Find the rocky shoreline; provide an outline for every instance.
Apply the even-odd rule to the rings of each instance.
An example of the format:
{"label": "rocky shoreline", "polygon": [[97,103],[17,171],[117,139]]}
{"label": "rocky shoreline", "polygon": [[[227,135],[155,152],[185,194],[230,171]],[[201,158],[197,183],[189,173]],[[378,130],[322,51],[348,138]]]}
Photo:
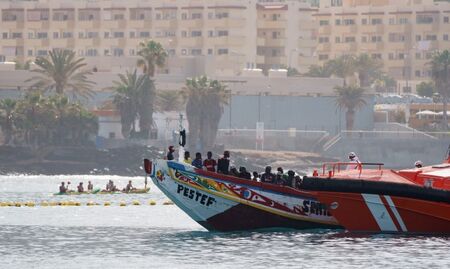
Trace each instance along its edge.
{"label": "rocky shoreline", "polygon": [[[11,174],[76,175],[84,174],[107,175],[134,176],[142,176],[144,173],[142,167],[142,161],[144,158],[155,159],[164,157],[164,151],[158,148],[149,146],[132,146],[124,148],[105,150],[101,150],[91,147],[44,147],[38,148],[6,146],[0,146],[0,174],[4,175]],[[231,150],[232,165],[237,167],[244,166],[250,171],[263,171],[266,165],[272,165],[272,167],[276,167],[280,166],[286,169],[293,169],[297,171],[305,171],[314,167],[320,166],[322,162],[335,161],[334,159],[323,157],[317,154],[300,152],[264,152],[248,150]]]}

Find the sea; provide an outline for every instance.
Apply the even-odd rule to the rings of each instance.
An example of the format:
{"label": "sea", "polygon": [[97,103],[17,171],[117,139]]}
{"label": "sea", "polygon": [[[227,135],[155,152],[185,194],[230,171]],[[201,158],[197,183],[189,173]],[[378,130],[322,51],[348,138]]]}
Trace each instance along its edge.
{"label": "sea", "polygon": [[[136,187],[144,187],[144,177],[135,177],[76,175],[47,176],[41,175],[9,175],[0,177],[0,203],[14,203],[14,206],[0,206],[0,268],[188,268],[413,268],[450,268],[450,237],[443,236],[363,234],[353,234],[340,230],[270,230],[220,233],[207,231],[169,201],[154,185],[149,182],[151,189],[148,194],[126,194],[55,196],[60,182],[71,182],[73,189],[80,182],[92,181],[95,187],[103,188],[111,178],[118,187],[124,187],[130,179]],[[44,206],[59,203],[64,204],[78,204],[78,206]]]}

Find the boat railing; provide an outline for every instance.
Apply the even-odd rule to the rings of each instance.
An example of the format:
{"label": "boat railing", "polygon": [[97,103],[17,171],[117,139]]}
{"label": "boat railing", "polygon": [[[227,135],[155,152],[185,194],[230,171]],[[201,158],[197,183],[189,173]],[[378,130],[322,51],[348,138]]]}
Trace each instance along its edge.
{"label": "boat railing", "polygon": [[332,177],[337,173],[341,172],[341,170],[348,170],[347,168],[348,166],[352,166],[356,167],[354,169],[359,171],[359,175],[361,175],[363,171],[363,167],[372,166],[378,167],[378,169],[382,175],[383,172],[382,167],[385,163],[372,163],[364,162],[366,163],[345,162],[332,162],[330,163],[324,163],[322,166],[322,176],[325,176]]}

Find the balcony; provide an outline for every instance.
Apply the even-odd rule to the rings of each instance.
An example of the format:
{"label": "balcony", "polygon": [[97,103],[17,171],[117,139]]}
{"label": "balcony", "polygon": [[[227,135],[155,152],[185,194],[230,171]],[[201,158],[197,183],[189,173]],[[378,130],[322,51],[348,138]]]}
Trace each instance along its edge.
{"label": "balcony", "polygon": [[358,46],[356,42],[351,42],[347,43],[336,43],[334,46],[334,50],[336,51],[345,52],[349,52],[356,51]]}
{"label": "balcony", "polygon": [[192,19],[188,20],[182,20],[181,23],[183,27],[190,28],[201,28],[203,27],[205,23],[204,23],[203,19]]}
{"label": "balcony", "polygon": [[427,32],[431,33],[432,32],[438,32],[439,30],[439,24],[437,23],[433,23],[429,24],[414,24],[414,28],[413,31],[418,32]]}
{"label": "balcony", "polygon": [[219,37],[208,38],[208,43],[212,43],[212,45],[223,46],[240,46],[244,44],[246,40],[245,36],[223,36]]}
{"label": "balcony", "polygon": [[86,29],[96,29],[100,28],[101,24],[101,21],[99,20],[89,20],[85,21],[78,21],[77,26],[77,28]]}
{"label": "balcony", "polygon": [[331,44],[329,43],[319,43],[317,46],[317,50],[323,52],[329,52],[331,49]]}
{"label": "balcony", "polygon": [[285,29],[287,26],[287,21],[285,20],[258,20],[257,23],[257,28],[262,29]]}
{"label": "balcony", "polygon": [[310,38],[304,39],[306,38],[299,38],[298,41],[298,47],[305,48],[314,48],[316,47],[318,43],[317,40],[314,40]]}
{"label": "balcony", "polygon": [[47,20],[39,20],[37,21],[27,21],[26,24],[27,28],[34,29],[49,29],[50,25],[50,22]]}
{"label": "balcony", "polygon": [[73,29],[75,26],[75,21],[73,20],[69,20],[65,21],[52,21],[51,24],[52,28],[64,30],[67,29]]}
{"label": "balcony", "polygon": [[130,20],[126,23],[128,23],[128,28],[135,29],[148,29],[152,27],[152,21],[150,20]]}
{"label": "balcony", "polygon": [[378,25],[361,25],[360,28],[360,32],[365,33],[371,33],[384,34],[385,30],[385,26],[381,24],[376,24]]}
{"label": "balcony", "polygon": [[214,19],[209,19],[204,23],[208,25],[208,27],[215,28],[244,28],[246,24],[246,20],[245,18],[237,17],[230,17],[226,18]]}
{"label": "balcony", "polygon": [[102,26],[103,28],[112,29],[123,29],[127,27],[127,21],[125,20],[105,20],[103,21],[102,22]]}
{"label": "balcony", "polygon": [[19,30],[20,29],[24,29],[25,24],[24,21],[1,21],[0,24],[2,29],[15,29]]}
{"label": "balcony", "polygon": [[202,47],[203,45],[203,37],[187,37],[189,38],[184,38],[180,39],[180,45],[184,47]]}
{"label": "balcony", "polygon": [[156,28],[166,28],[173,29],[177,28],[178,24],[178,21],[176,20],[154,20],[153,23],[153,27]]}
{"label": "balcony", "polygon": [[327,35],[331,34],[331,26],[329,25],[325,25],[327,26],[319,26],[318,33],[320,35]]}

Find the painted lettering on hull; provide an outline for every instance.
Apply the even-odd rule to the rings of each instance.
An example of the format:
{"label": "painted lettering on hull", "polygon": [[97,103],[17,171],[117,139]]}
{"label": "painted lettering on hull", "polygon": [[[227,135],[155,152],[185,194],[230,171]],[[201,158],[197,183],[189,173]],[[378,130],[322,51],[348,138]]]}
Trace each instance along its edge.
{"label": "painted lettering on hull", "polygon": [[207,206],[209,206],[216,202],[215,198],[199,192],[194,189],[188,188],[182,185],[178,184],[177,185],[177,194],[178,194],[200,203],[201,204]]}
{"label": "painted lettering on hull", "polygon": [[311,214],[321,216],[331,216],[330,212],[327,210],[327,206],[324,204],[317,202],[308,200],[304,200],[303,202],[303,206],[302,208],[304,213],[311,215]]}

